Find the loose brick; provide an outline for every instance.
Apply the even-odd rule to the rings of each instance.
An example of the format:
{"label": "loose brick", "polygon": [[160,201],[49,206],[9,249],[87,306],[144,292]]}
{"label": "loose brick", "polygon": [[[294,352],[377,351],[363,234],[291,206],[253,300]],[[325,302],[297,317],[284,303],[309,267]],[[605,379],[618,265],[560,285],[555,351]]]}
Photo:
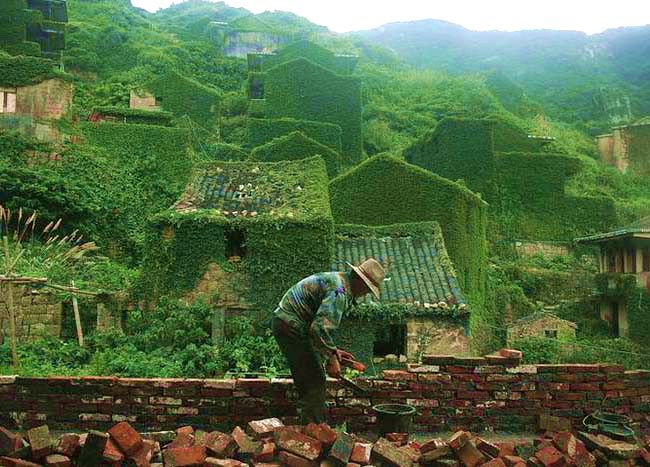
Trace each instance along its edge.
{"label": "loose brick", "polygon": [[279,454],[279,458],[282,465],[285,465],[291,467],[318,467],[319,463],[313,460],[309,460],[301,457],[289,452],[285,451],[281,451]]}
{"label": "loose brick", "polygon": [[80,448],[80,439],[79,435],[73,434],[65,434],[60,437],[57,445],[55,449],[56,452],[63,455],[71,458],[76,456],[77,453]]}
{"label": "loose brick", "polygon": [[481,463],[481,467],[505,467],[505,465],[504,461],[500,458],[496,458],[482,464]]}
{"label": "loose brick", "polygon": [[143,441],[140,435],[128,422],[124,421],[117,424],[108,430],[108,433],[114,442],[126,456],[131,456],[140,449]]}
{"label": "loose brick", "polygon": [[472,441],[468,442],[458,449],[454,450],[458,458],[465,467],[474,467],[485,463],[487,459],[485,455],[475,447]]}
{"label": "loose brick", "polygon": [[73,465],[71,460],[69,457],[59,454],[51,454],[45,457],[45,465],[52,467],[72,467]]}
{"label": "loose brick", "polygon": [[22,441],[21,437],[15,434],[3,427],[0,427],[0,455],[9,454],[19,449],[22,445]]}
{"label": "loose brick", "polygon": [[407,444],[409,440],[409,434],[407,433],[386,433],[384,436],[385,438],[393,443],[397,446],[403,446]]}
{"label": "loose brick", "polygon": [[318,440],[326,447],[333,445],[336,440],[338,435],[336,431],[331,428],[328,424],[324,423],[318,424],[311,423],[305,426],[304,432],[306,435]]}
{"label": "loose brick", "polygon": [[442,447],[448,447],[447,443],[442,440],[443,439],[438,438],[434,438],[420,445],[420,452],[423,454],[433,450],[438,449]]}
{"label": "loose brick", "polygon": [[202,440],[202,444],[205,445],[209,453],[215,457],[223,459],[234,458],[238,450],[238,444],[232,436],[228,434],[215,431],[205,435]]}
{"label": "loose brick", "polygon": [[577,452],[577,444],[578,440],[574,437],[572,433],[568,432],[560,432],[554,434],[553,438],[553,442],[557,448],[564,454],[570,458],[574,458]]}
{"label": "loose brick", "polygon": [[92,430],[88,432],[79,454],[78,463],[78,467],[96,467],[101,463],[106,445],[109,439],[109,434]]}
{"label": "loose brick", "polygon": [[548,445],[536,452],[535,457],[541,462],[544,467],[563,467],[566,463],[565,459],[561,452],[554,447],[550,445]]}
{"label": "loose brick", "polygon": [[451,438],[449,439],[448,443],[451,448],[455,450],[459,449],[469,442],[471,436],[466,432],[460,431],[453,434]]}
{"label": "loose brick", "polygon": [[140,447],[129,459],[138,467],[150,467],[150,462],[153,457],[156,450],[159,450],[159,446],[157,442],[152,440],[144,439]]}
{"label": "loose brick", "polygon": [[366,465],[370,463],[371,454],[372,450],[372,444],[368,443],[362,443],[358,442],[354,444],[350,457],[350,461],[357,463],[361,465]]}
{"label": "loose brick", "polygon": [[277,418],[267,418],[269,419],[258,420],[249,422],[248,425],[249,432],[257,439],[260,439],[268,436],[272,434],[276,429],[284,426],[283,422]]}
{"label": "loose brick", "polygon": [[479,450],[485,454],[491,457],[497,457],[500,450],[498,446],[494,444],[484,440],[479,437],[476,441],[476,445]]}
{"label": "loose brick", "polygon": [[385,438],[381,438],[373,445],[372,456],[376,457],[383,463],[396,467],[410,467],[414,464],[410,455],[402,451],[392,443]]}
{"label": "loose brick", "polygon": [[250,437],[239,427],[235,427],[231,435],[234,439],[238,447],[238,452],[240,457],[250,457],[260,451],[262,446],[260,442],[254,440]]}
{"label": "loose brick", "polygon": [[252,460],[257,463],[265,463],[272,462],[275,456],[276,447],[274,442],[267,442],[262,445],[261,451],[253,455]]}
{"label": "loose brick", "polygon": [[41,465],[35,463],[20,459],[7,457],[3,455],[0,459],[0,465],[4,467],[41,467]]}
{"label": "loose brick", "polygon": [[276,444],[279,448],[300,456],[310,460],[315,460],[320,456],[322,449],[322,444],[317,440],[298,432],[288,429],[281,429],[275,432],[275,438]]}
{"label": "loose brick", "polygon": [[106,444],[103,454],[103,459],[109,463],[114,464],[116,463],[120,464],[124,461],[125,457],[124,455],[115,443],[110,437]]}
{"label": "loose brick", "polygon": [[522,457],[509,455],[510,456],[506,456],[502,457],[502,458],[504,462],[507,467],[514,467],[520,464],[524,464],[525,466],[525,461]]}
{"label": "loose brick", "polygon": [[41,426],[33,428],[27,431],[27,437],[30,445],[33,458],[37,460],[42,458],[52,453],[53,453],[53,443],[50,434],[49,429],[47,425],[41,425]]}
{"label": "loose brick", "polygon": [[340,433],[336,441],[330,450],[329,457],[334,459],[340,463],[345,464],[349,462],[355,443],[355,439],[347,433]]}
{"label": "loose brick", "polygon": [[177,434],[173,441],[166,448],[188,448],[194,446],[195,442],[195,438],[193,433],[183,432]]}
{"label": "loose brick", "polygon": [[207,457],[203,463],[203,467],[247,467],[249,465],[235,459],[222,459],[211,457]]}
{"label": "loose brick", "polygon": [[206,450],[205,446],[190,446],[192,447],[170,448],[163,450],[163,458],[165,467],[201,467],[206,458]]}

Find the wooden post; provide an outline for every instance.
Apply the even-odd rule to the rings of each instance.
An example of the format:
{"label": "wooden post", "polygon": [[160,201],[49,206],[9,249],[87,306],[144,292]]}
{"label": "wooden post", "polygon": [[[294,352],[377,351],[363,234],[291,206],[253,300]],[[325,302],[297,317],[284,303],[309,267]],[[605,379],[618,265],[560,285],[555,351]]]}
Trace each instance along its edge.
{"label": "wooden post", "polygon": [[225,317],[225,309],[222,307],[216,307],[213,312],[212,323],[212,344],[219,347],[223,344],[225,336],[224,337]]}
{"label": "wooden post", "polygon": [[[84,346],[84,339],[79,310],[76,296],[73,292],[72,301],[73,309],[76,326],[78,341],[79,346],[82,347]],[[74,281],[70,281],[73,288],[74,288]]]}
{"label": "wooden post", "polygon": [[7,291],[7,300],[6,302],[8,310],[10,325],[10,331],[12,359],[12,365],[15,370],[19,365],[19,360],[17,352],[17,335],[15,315],[14,302],[14,293],[13,286],[12,282],[8,282],[6,287]]}

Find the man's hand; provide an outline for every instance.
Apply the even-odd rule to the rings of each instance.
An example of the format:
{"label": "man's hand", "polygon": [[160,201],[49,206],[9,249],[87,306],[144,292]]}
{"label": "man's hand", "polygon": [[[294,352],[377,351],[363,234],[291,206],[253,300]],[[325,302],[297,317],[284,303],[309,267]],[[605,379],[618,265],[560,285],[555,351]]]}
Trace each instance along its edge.
{"label": "man's hand", "polygon": [[328,375],[332,377],[337,379],[341,377],[341,368],[338,356],[338,351],[331,353],[330,357],[326,366],[326,371]]}
{"label": "man's hand", "polygon": [[349,352],[345,351],[341,349],[337,349],[336,352],[339,361],[346,360],[355,360],[355,357]]}

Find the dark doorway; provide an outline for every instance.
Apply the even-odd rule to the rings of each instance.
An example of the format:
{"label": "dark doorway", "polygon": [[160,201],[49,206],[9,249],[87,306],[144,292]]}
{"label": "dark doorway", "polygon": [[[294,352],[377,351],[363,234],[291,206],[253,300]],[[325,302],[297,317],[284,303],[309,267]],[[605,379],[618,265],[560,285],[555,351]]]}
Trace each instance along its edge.
{"label": "dark doorway", "polygon": [[619,306],[618,302],[612,302],[612,328],[614,336],[619,336]]}
{"label": "dark doorway", "polygon": [[405,355],[406,333],[406,325],[385,325],[387,326],[377,327],[375,334],[375,339],[373,347],[373,354],[377,357],[383,357],[390,354],[398,355]]}
{"label": "dark doorway", "polygon": [[244,258],[246,255],[246,249],[245,236],[243,231],[238,229],[226,231],[225,236],[225,255],[227,259],[231,259],[235,260]]}

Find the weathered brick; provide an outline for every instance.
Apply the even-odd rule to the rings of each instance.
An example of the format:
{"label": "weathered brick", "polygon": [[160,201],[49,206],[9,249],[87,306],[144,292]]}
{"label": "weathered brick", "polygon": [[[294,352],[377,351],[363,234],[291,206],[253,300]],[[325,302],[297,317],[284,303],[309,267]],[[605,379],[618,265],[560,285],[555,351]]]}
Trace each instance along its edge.
{"label": "weathered brick", "polygon": [[459,432],[454,433],[450,439],[449,438],[448,444],[451,448],[455,450],[459,449],[469,442],[471,436],[467,432],[461,431],[457,431]]}
{"label": "weathered brick", "polygon": [[56,452],[70,458],[75,457],[80,447],[80,439],[79,435],[75,434],[64,434],[60,437],[55,449]]}
{"label": "weathered brick", "polygon": [[313,460],[309,460],[289,452],[285,451],[281,451],[279,454],[279,458],[282,465],[293,467],[318,467],[319,463]]}
{"label": "weathered brick", "polygon": [[113,464],[120,464],[124,461],[125,457],[114,441],[110,437],[106,444],[103,454],[103,459],[107,462]]}
{"label": "weathered brick", "polygon": [[211,457],[207,457],[203,463],[203,467],[247,467],[249,465],[235,459],[222,459]]}
{"label": "weathered brick", "polygon": [[502,457],[502,458],[504,462],[507,467],[514,467],[520,464],[524,464],[525,466],[525,461],[522,457],[510,455],[506,456]]}
{"label": "weathered brick", "polygon": [[409,434],[407,433],[386,433],[384,436],[385,438],[397,446],[403,446],[407,444],[409,440]]}
{"label": "weathered brick", "polygon": [[73,465],[71,460],[69,457],[59,454],[51,454],[45,457],[45,465],[52,467],[72,467]]}
{"label": "weathered brick", "polygon": [[320,456],[322,449],[322,445],[320,441],[303,434],[290,429],[280,429],[275,432],[275,439],[277,447],[310,460],[315,460]]}
{"label": "weathered brick", "polygon": [[263,443],[261,451],[253,455],[252,459],[254,463],[265,463],[272,462],[275,456],[276,448],[275,443],[271,441]]}
{"label": "weathered brick", "polygon": [[383,370],[383,378],[389,381],[417,381],[417,375],[413,373],[409,373],[408,371],[400,370]]}
{"label": "weathered brick", "polygon": [[28,461],[22,459],[12,458],[5,456],[0,456],[0,465],[4,467],[41,467],[41,465]]}
{"label": "weathered brick", "polygon": [[0,455],[10,454],[21,447],[22,443],[21,437],[15,434],[3,427],[0,427]]}
{"label": "weathered brick", "polygon": [[329,457],[335,459],[337,462],[345,464],[349,461],[355,444],[355,439],[348,434],[343,432],[339,434],[329,453]]}
{"label": "weathered brick", "polygon": [[168,448],[186,448],[194,446],[195,442],[195,438],[193,433],[183,431],[183,432],[177,434],[173,441],[168,445]]}
{"label": "weathered brick", "polygon": [[370,463],[372,448],[373,447],[371,443],[362,443],[358,442],[354,444],[349,461],[357,463],[361,465],[366,465]]}
{"label": "weathered brick", "polygon": [[323,445],[328,447],[334,444],[338,436],[337,432],[325,423],[317,424],[311,423],[306,425],[304,429],[304,434],[320,441]]}
{"label": "weathered brick", "polygon": [[487,459],[485,455],[480,451],[474,445],[471,440],[458,449],[454,449],[456,455],[461,462],[465,467],[474,467],[485,463]]}
{"label": "weathered brick", "polygon": [[373,459],[375,457],[383,463],[396,467],[411,467],[413,464],[413,460],[409,454],[401,450],[391,442],[384,438],[380,438],[373,446],[372,455]]}
{"label": "weathered brick", "polygon": [[481,467],[505,467],[506,465],[502,459],[500,458],[496,458],[488,461],[482,464],[481,463]]}
{"label": "weathered brick", "polygon": [[170,448],[163,450],[163,458],[165,467],[201,467],[206,457],[206,450],[205,446],[190,446],[192,447]]}
{"label": "weathered brick", "polygon": [[33,458],[38,460],[52,453],[53,453],[53,442],[47,425],[43,425],[27,430],[27,438],[30,445]]}
{"label": "weathered brick", "polygon": [[130,460],[138,467],[150,467],[150,462],[153,457],[154,453],[160,449],[158,443],[155,441],[147,439],[144,439],[140,447],[134,454],[130,456]]}
{"label": "weathered brick", "polygon": [[260,451],[262,446],[260,442],[254,440],[250,437],[239,427],[235,427],[231,435],[234,439],[238,447],[238,452],[239,456],[249,457],[255,454]]}
{"label": "weathered brick", "polygon": [[283,422],[277,418],[269,418],[267,419],[251,421],[248,423],[248,427],[249,431],[256,439],[260,439],[267,436],[271,435],[276,429],[284,426]]}
{"label": "weathered brick", "polygon": [[535,457],[546,467],[563,467],[566,463],[565,459],[561,452],[551,445],[547,445],[541,449],[536,452]]}
{"label": "weathered brick", "polygon": [[225,459],[235,457],[238,449],[238,445],[234,438],[228,434],[215,431],[206,434],[201,440],[201,444],[205,445],[211,455],[218,458]]}
{"label": "weathered brick", "polygon": [[123,453],[127,456],[131,456],[140,449],[143,440],[139,433],[127,422],[120,422],[109,429],[108,432],[111,438]]}
{"label": "weathered brick", "polygon": [[500,450],[498,446],[485,440],[481,438],[477,438],[476,443],[476,447],[482,452],[487,455],[491,457],[497,457]]}

